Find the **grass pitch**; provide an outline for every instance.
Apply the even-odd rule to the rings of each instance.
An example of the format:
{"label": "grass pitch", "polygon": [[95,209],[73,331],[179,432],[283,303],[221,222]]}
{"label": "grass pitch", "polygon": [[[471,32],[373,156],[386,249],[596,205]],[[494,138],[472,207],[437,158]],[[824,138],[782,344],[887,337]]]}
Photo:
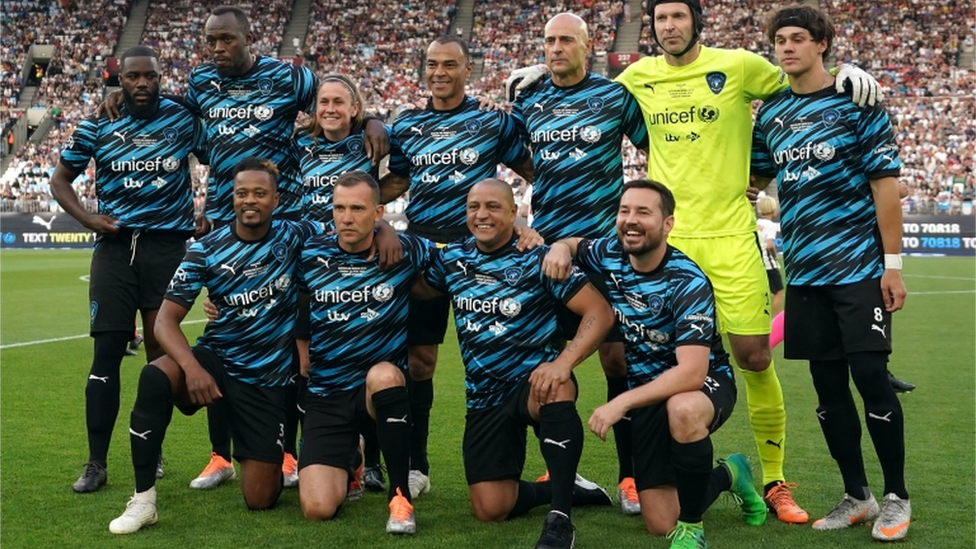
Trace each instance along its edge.
{"label": "grass pitch", "polygon": [[[0,527],[0,542],[6,548],[183,547],[460,548],[532,548],[540,532],[544,509],[506,524],[481,524],[471,516],[460,457],[464,405],[462,369],[453,331],[440,352],[430,444],[433,490],[417,500],[418,534],[411,538],[391,538],[383,532],[388,513],[383,495],[367,494],[362,500],[346,505],[336,521],[315,524],[302,518],[295,489],[284,491],[278,508],[268,512],[246,512],[236,481],[203,493],[186,486],[207,462],[209,449],[204,413],[188,418],[176,413],[165,442],[166,477],[157,483],[159,524],[127,537],[110,535],[107,523],[120,514],[133,490],[127,427],[142,356],[124,359],[122,405],[109,457],[109,484],[97,494],[74,494],[70,488],[87,456],[84,416],[84,389],[91,358],[91,341],[86,335],[88,315],[87,281],[90,252],[15,250],[0,253]],[[906,414],[907,481],[915,513],[909,536],[899,547],[974,547],[976,380],[974,341],[976,330],[976,265],[972,258],[908,258],[904,273],[910,293],[906,309],[896,314],[891,370],[919,386],[915,392],[900,397]],[[805,364],[783,360],[780,348],[774,351],[788,411],[787,477],[798,484],[794,497],[815,518],[822,516],[842,497],[841,478],[827,450],[814,413],[816,399]],[[770,517],[765,527],[744,526],[737,508],[723,497],[704,515],[709,544],[717,549],[875,547],[868,526],[837,532],[815,532],[808,526],[787,526]],[[646,535],[640,519],[624,516],[615,508],[582,509],[574,511],[579,549],[649,547],[668,548],[668,541]],[[614,446],[587,434],[580,473],[610,489],[617,479]],[[748,428],[743,386],[740,382],[740,403],[731,420],[715,435],[716,458],[738,450],[758,459]],[[581,388],[579,408],[584,420],[605,398],[605,385],[598,362],[592,358],[576,369]],[[876,497],[881,498],[881,471],[866,431],[861,444]],[[525,477],[533,477],[545,468],[531,438]],[[202,322],[184,325],[191,339],[202,331]],[[193,310],[189,320],[200,320],[201,313]]]}

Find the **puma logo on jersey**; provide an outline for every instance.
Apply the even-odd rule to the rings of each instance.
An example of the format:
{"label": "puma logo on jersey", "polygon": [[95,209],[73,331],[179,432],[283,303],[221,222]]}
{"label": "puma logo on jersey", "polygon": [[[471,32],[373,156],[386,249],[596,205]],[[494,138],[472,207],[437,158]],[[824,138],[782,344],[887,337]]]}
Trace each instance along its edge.
{"label": "puma logo on jersey", "polygon": [[221,85],[219,81],[214,80],[210,80],[209,83],[212,87],[216,88],[217,92],[221,92]]}
{"label": "puma logo on jersey", "polygon": [[539,112],[544,112],[544,106],[545,102],[536,102],[533,104],[533,108],[535,108],[539,110]]}
{"label": "puma logo on jersey", "polygon": [[461,269],[465,276],[467,276],[467,266],[459,260],[456,263],[457,267]]}
{"label": "puma logo on jersey", "polygon": [[316,261],[324,265],[324,266],[327,270],[329,267],[330,259],[328,258],[316,257]]}
{"label": "puma logo on jersey", "polygon": [[113,131],[113,136],[118,137],[120,141],[124,143],[126,138],[126,132]]}
{"label": "puma logo on jersey", "polygon": [[236,268],[236,262],[229,265],[227,264],[221,264],[220,266],[220,270],[225,270],[229,271],[232,275],[236,275],[235,266]]}
{"label": "puma logo on jersey", "polygon": [[783,128],[785,123],[781,118],[777,117],[775,117],[774,120],[774,122],[778,124],[780,127],[781,130]]}
{"label": "puma logo on jersey", "polygon": [[421,136],[423,136],[423,130],[424,126],[422,125],[418,127],[416,126],[410,126],[409,130]]}

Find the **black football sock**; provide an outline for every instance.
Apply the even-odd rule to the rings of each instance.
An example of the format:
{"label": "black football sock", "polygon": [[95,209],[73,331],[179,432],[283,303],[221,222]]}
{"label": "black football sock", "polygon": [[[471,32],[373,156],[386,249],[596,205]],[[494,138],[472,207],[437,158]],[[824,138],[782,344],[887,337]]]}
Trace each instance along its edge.
{"label": "black football sock", "polygon": [[231,458],[231,431],[228,404],[224,399],[217,399],[207,407],[208,424],[209,436],[213,452],[230,462]]}
{"label": "black football sock", "polygon": [[376,431],[372,429],[366,429],[362,434],[364,441],[364,462],[366,467],[375,467],[380,465],[381,460],[380,449],[377,437]]}
{"label": "black football sock", "polygon": [[698,441],[689,443],[680,443],[672,440],[671,446],[672,454],[672,465],[675,471],[680,509],[678,520],[687,523],[696,523],[701,522],[705,507],[703,506],[708,489],[712,472],[713,452],[713,446],[710,436]]}
{"label": "black football sock", "polygon": [[[629,415],[625,415],[621,420],[612,426],[618,461],[618,483],[625,478],[634,476],[633,468],[632,451],[631,419]],[[627,377],[607,377],[607,402],[628,390]]]}
{"label": "black football sock", "polygon": [[409,387],[410,411],[413,422],[410,445],[411,451],[411,469],[418,470],[425,474],[429,474],[429,466],[427,450],[430,422],[430,414],[434,397],[433,382],[431,378],[430,380],[412,381]]}
{"label": "black football sock", "polygon": [[85,390],[86,404],[86,420],[89,449],[89,461],[94,461],[105,467],[107,463],[107,455],[115,423],[118,417],[120,402],[120,368],[128,342],[131,338],[131,333],[120,331],[94,333],[94,355]]}
{"label": "black football sock", "polygon": [[541,418],[539,431],[540,449],[549,471],[551,492],[551,510],[558,510],[571,517],[576,470],[581,457],[583,442],[583,427],[574,402],[564,401],[541,406],[539,411]]}
{"label": "black football sock", "polygon": [[514,506],[505,519],[510,520],[523,515],[534,508],[551,502],[552,495],[551,490],[551,483],[548,481],[537,483],[532,483],[524,481],[519,481],[517,499]]}
{"label": "black football sock", "polygon": [[893,493],[904,500],[909,498],[904,479],[905,447],[904,438],[904,417],[900,402],[890,384],[887,373],[887,354],[882,352],[861,352],[848,355],[853,380],[864,402],[865,421],[884,474],[884,494]]}
{"label": "black football sock", "polygon": [[400,487],[401,495],[409,500],[411,499],[408,483],[410,464],[411,425],[410,418],[411,407],[408,392],[405,387],[393,387],[373,393],[372,399],[376,412],[376,433],[389,476],[388,499],[392,499]]}
{"label": "black football sock", "polygon": [[732,484],[732,480],[731,473],[726,465],[720,465],[713,468],[710,473],[709,479],[702,506],[703,512],[709,508],[718,498],[722,493],[730,489]]}
{"label": "black football sock", "polygon": [[849,371],[846,359],[832,361],[810,361],[810,371],[819,401],[817,415],[830,453],[837,463],[842,476],[846,493],[858,499],[866,498],[865,489],[868,485],[860,446],[861,436],[861,424],[849,385]]}
{"label": "black football sock", "polygon": [[151,364],[146,364],[140,375],[136,400],[130,416],[129,428],[131,452],[136,484],[136,492],[143,492],[155,486],[155,473],[165,434],[172,417],[173,406],[172,401],[172,391],[169,379],[163,371]]}

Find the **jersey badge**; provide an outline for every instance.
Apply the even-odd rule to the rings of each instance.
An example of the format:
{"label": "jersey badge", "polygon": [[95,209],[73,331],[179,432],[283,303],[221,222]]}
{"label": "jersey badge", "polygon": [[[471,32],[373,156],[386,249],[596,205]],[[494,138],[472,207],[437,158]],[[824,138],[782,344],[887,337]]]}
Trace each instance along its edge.
{"label": "jersey badge", "polygon": [[603,108],[605,103],[603,98],[597,97],[592,97],[587,100],[587,105],[590,110],[593,114],[598,114]]}
{"label": "jersey badge", "polygon": [[724,88],[727,78],[725,73],[716,71],[708,73],[705,77],[708,85],[713,94],[718,95]]}
{"label": "jersey badge", "polygon": [[258,86],[260,93],[265,95],[270,94],[273,88],[273,84],[272,80],[268,78],[264,78],[259,81]]}
{"label": "jersey badge", "polygon": [[178,136],[178,131],[174,128],[165,128],[163,131],[163,135],[165,140],[170,143],[175,142]]}
{"label": "jersey badge", "polygon": [[822,114],[822,119],[826,127],[831,127],[839,120],[840,116],[839,112],[835,109],[825,109]]}
{"label": "jersey badge", "polygon": [[514,267],[509,267],[504,272],[504,276],[506,281],[509,285],[514,286],[520,279],[522,275],[522,270],[518,268]]}
{"label": "jersey badge", "polygon": [[481,131],[482,125],[479,120],[469,120],[465,122],[465,127],[469,134],[475,136]]}
{"label": "jersey badge", "polygon": [[272,255],[280,261],[284,261],[286,256],[286,246],[282,243],[277,243],[272,246]]}

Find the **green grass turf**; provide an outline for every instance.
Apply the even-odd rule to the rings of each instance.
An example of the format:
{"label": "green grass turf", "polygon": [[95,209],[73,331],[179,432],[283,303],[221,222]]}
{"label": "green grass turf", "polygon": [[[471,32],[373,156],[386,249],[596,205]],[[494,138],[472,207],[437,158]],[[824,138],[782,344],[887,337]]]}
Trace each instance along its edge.
{"label": "green grass turf", "polygon": [[[312,523],[301,518],[296,490],[286,490],[277,509],[269,512],[246,512],[235,481],[208,493],[191,490],[186,485],[207,462],[209,447],[204,413],[188,418],[176,413],[165,443],[166,477],[158,483],[160,523],[132,536],[112,536],[106,527],[123,509],[133,487],[126,427],[143,358],[124,359],[122,407],[109,457],[109,485],[96,494],[77,495],[70,488],[87,456],[83,398],[92,345],[88,337],[17,347],[12,344],[86,334],[88,317],[87,294],[88,251],[26,251],[0,253],[0,516],[0,543],[5,547],[163,547],[478,548],[532,547],[540,533],[543,509],[507,524],[479,524],[470,513],[460,457],[463,405],[462,371],[453,331],[441,351],[430,445],[433,491],[416,502],[419,532],[414,538],[390,539],[383,530],[388,513],[383,496],[368,494],[360,501],[347,505],[332,523]],[[920,388],[900,398],[906,412],[907,480],[913,503],[914,519],[908,539],[898,547],[974,547],[974,441],[974,368],[975,264],[972,258],[906,258],[905,278],[911,294],[905,310],[896,314],[892,370]],[[815,518],[823,515],[840,499],[842,487],[836,467],[828,454],[814,412],[815,398],[805,363],[783,361],[779,348],[774,353],[786,397],[789,425],[786,471],[789,481],[799,483],[794,497]],[[712,548],[773,548],[876,547],[866,526],[838,532],[815,532],[808,526],[787,526],[771,518],[763,528],[745,527],[731,502],[722,497],[704,517]],[[668,547],[668,541],[647,536],[639,519],[622,516],[616,508],[577,509],[578,548]],[[740,383],[740,406],[715,437],[716,457],[740,450],[756,461],[756,451],[748,429],[743,387]],[[613,445],[588,434],[580,473],[608,487],[617,480]],[[579,409],[584,418],[605,399],[605,386],[598,363],[591,358],[577,370],[581,391]],[[866,433],[862,446],[876,497],[881,497],[881,471]],[[535,442],[531,442],[525,477],[533,477],[544,469]],[[203,329],[200,323],[185,325],[191,339]]]}

